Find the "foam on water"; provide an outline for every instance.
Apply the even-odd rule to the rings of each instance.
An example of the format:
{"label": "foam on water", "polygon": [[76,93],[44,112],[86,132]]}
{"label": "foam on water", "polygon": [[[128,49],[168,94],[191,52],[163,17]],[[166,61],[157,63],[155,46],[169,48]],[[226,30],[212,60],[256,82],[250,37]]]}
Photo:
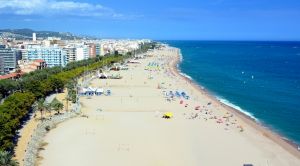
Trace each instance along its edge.
{"label": "foam on water", "polygon": [[184,77],[188,78],[188,79],[192,80],[194,79],[190,76],[186,74],[179,71],[179,74],[183,76]]}
{"label": "foam on water", "polygon": [[[259,121],[254,115],[238,106],[223,98],[218,96],[215,96],[217,99],[218,100],[222,103],[235,109],[239,111],[249,117],[257,122],[259,122]],[[192,80],[194,79],[190,76],[184,73],[182,73],[179,69],[179,74],[191,80]],[[201,86],[200,85],[201,89],[205,89],[203,88],[205,87]]]}
{"label": "foam on water", "polygon": [[180,62],[184,61],[183,60],[183,57],[180,53]]}
{"label": "foam on water", "polygon": [[256,119],[254,115],[249,112],[245,110],[244,110],[238,106],[225,99],[218,96],[217,95],[217,99],[222,103],[235,109],[241,112],[254,120],[258,122],[259,121],[257,118]]}
{"label": "foam on water", "polygon": [[182,64],[183,60],[183,57],[181,53],[179,54],[180,56],[180,63],[177,63],[177,69],[180,75],[182,75],[184,77],[190,79],[188,80],[192,80],[194,79],[190,76],[182,72],[181,71],[179,66],[181,62]]}
{"label": "foam on water", "polygon": [[181,53],[179,53],[180,61],[181,63],[183,61],[183,57]]}
{"label": "foam on water", "polygon": [[178,66],[180,74],[190,79],[203,86],[214,95],[223,103],[234,108],[257,121],[261,124],[268,127],[300,145],[300,123],[299,119],[300,115],[299,107],[300,109],[299,98],[300,90],[299,86],[300,74],[299,66],[300,60],[300,42],[246,42],[212,41],[168,41],[169,45],[179,48],[183,58]]}

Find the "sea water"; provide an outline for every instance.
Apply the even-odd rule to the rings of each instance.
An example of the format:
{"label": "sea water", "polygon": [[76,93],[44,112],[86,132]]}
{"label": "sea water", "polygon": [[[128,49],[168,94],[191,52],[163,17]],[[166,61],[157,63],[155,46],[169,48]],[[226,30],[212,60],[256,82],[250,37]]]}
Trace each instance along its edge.
{"label": "sea water", "polygon": [[300,42],[273,42],[235,41],[161,41],[170,45],[181,49],[182,60],[178,67],[182,72],[216,96],[220,101],[232,107],[241,111],[254,119],[260,123],[299,145],[300,143]]}

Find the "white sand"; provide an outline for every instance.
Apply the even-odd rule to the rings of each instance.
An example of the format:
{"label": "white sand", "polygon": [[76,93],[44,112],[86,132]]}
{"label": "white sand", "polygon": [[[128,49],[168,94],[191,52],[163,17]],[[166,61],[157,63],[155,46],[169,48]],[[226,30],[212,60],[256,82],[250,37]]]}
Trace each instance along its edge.
{"label": "white sand", "polygon": [[[46,136],[45,141],[49,143],[41,154],[43,158],[41,165],[46,166],[93,166],[97,165],[114,166],[186,166],[217,166],[221,165],[230,166],[241,166],[249,162],[255,166],[295,166],[300,165],[300,160],[295,156],[268,138],[259,130],[253,127],[234,114],[227,120],[222,116],[231,116],[231,112],[193,87],[185,80],[171,74],[168,65],[175,56],[174,50],[155,51],[155,57],[140,60],[143,64],[130,64],[130,69],[126,71],[110,72],[115,74],[119,73],[125,78],[118,80],[101,80],[97,79],[92,82],[93,86],[101,87],[112,90],[112,96],[94,96],[90,99],[84,96],[80,99],[83,105],[83,112],[90,118],[79,117],[63,123],[53,130]],[[164,99],[163,90],[185,90],[191,98],[189,100],[179,99],[170,102]],[[164,63],[162,71],[156,72],[151,72],[153,79],[148,79],[151,73],[143,69],[150,62]],[[169,111],[174,112],[174,119],[161,119],[162,114]],[[158,89],[158,84],[163,82],[166,89]],[[196,105],[201,105],[201,112],[194,109]],[[216,123],[217,119],[222,119],[223,123]],[[239,125],[243,126],[244,132],[240,131]],[[184,104],[179,104],[180,100],[184,100]],[[197,117],[193,119],[189,118],[197,114]],[[99,108],[103,111],[95,111]],[[211,106],[206,104],[212,102]],[[188,106],[184,107],[187,102]]]}

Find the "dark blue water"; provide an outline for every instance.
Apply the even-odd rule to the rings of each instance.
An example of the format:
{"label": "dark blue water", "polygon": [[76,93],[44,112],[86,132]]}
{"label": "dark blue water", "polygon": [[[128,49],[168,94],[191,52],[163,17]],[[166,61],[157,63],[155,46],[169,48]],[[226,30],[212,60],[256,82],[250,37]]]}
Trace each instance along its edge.
{"label": "dark blue water", "polygon": [[257,120],[264,125],[272,129],[300,145],[300,42],[246,42],[212,41],[163,41],[170,45],[180,48],[183,56],[183,60],[179,67],[182,72],[192,77],[192,79],[207,89],[225,103],[234,105],[236,108],[240,109]]}

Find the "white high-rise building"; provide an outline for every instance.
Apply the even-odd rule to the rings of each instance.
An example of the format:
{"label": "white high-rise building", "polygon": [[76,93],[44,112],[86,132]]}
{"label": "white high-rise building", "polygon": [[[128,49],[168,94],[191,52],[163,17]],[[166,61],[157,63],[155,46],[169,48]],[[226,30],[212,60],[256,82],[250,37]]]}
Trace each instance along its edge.
{"label": "white high-rise building", "polygon": [[32,36],[33,41],[35,42],[36,40],[36,33],[33,33]]}
{"label": "white high-rise building", "polygon": [[87,45],[81,45],[83,46],[78,46],[76,49],[76,61],[87,59],[89,58],[89,49]]}
{"label": "white high-rise building", "polygon": [[67,63],[71,62],[76,61],[76,55],[77,51],[76,53],[76,47],[71,46],[67,46],[62,49],[66,52],[66,59]]}

